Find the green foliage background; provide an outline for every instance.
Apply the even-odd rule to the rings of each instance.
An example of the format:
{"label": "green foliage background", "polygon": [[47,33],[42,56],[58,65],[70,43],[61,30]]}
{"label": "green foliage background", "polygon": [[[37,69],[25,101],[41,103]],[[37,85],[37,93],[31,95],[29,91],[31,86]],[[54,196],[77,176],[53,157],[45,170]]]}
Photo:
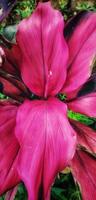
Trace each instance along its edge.
{"label": "green foliage background", "polygon": [[[63,174],[61,172],[56,179],[54,186],[52,188],[51,196],[51,200],[81,200],[81,196],[80,191],[78,186],[74,181],[71,173],[70,170],[66,170],[68,171]],[[35,1],[33,0],[22,0],[20,1],[18,0],[16,5],[13,9],[10,14],[7,18],[8,19],[4,20],[0,26],[0,33],[5,34],[5,36],[10,37],[7,39],[12,39],[12,33],[14,36],[14,29],[8,25],[18,24],[23,18],[24,18],[28,17],[33,11],[35,7]],[[70,3],[66,0],[60,0],[57,2],[58,1],[53,1],[54,6],[57,7],[58,7],[64,16],[65,20],[68,20],[71,16],[76,15],[76,13],[82,10],[92,10],[96,11],[96,5],[95,1],[70,1],[72,3]],[[74,113],[71,111],[68,112],[68,117],[81,122],[89,126],[93,126],[94,130],[96,127],[96,120],[94,119],[89,118],[83,115],[77,114],[79,113]],[[27,198],[27,193],[23,184],[20,184],[19,188],[18,186],[18,191],[16,195],[15,200],[26,200]],[[0,99],[2,99],[6,98],[5,95],[1,94],[0,95]],[[0,200],[4,200],[4,196],[0,198]],[[63,100],[61,95],[61,100]]]}

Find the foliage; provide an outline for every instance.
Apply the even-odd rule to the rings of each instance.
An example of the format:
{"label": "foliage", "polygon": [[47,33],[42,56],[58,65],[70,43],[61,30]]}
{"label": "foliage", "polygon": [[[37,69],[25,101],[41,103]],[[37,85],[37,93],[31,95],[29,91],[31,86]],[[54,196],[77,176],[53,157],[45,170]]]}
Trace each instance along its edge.
{"label": "foliage", "polygon": [[4,95],[5,94],[0,93],[0,99],[3,99],[7,97]]}
{"label": "foliage", "polygon": [[[81,197],[79,189],[77,185],[74,181],[71,173],[66,173],[68,174],[59,174],[52,188],[51,199],[52,200],[81,200]],[[33,12],[35,5],[35,0],[24,0],[20,1],[18,0],[16,5],[9,16],[8,17],[0,26],[0,33],[3,33],[6,26],[13,24],[18,24],[20,20],[27,17]],[[63,14],[66,20],[77,12],[83,10],[92,10],[96,11],[96,5],[94,5],[94,6],[89,3],[84,1],[80,3],[79,1],[74,9],[72,9],[68,8],[68,2],[65,0],[60,0],[59,3],[59,8]],[[78,113],[74,113],[71,111],[69,111],[68,114],[69,118],[79,121],[89,126],[89,125],[91,126],[95,123],[95,119],[89,118],[85,116]],[[26,200],[27,198],[27,194],[25,188],[23,184],[20,184],[18,191],[16,195],[15,200]],[[0,93],[0,99],[2,99],[6,98],[6,96]],[[61,100],[63,100],[66,98],[65,94],[62,98],[62,96],[60,96]],[[0,200],[4,200],[4,197],[1,197]]]}
{"label": "foliage", "polygon": [[91,118],[88,117],[84,115],[79,113],[75,113],[72,111],[68,111],[68,117],[71,119],[75,119],[73,120],[80,121],[82,123],[87,125],[88,126],[93,124],[94,122],[95,121],[96,121],[95,119]]}
{"label": "foliage", "polygon": [[87,10],[90,11],[88,10],[95,11],[96,11],[96,5],[89,4],[91,3],[89,2],[90,3],[86,2],[79,3],[81,2],[79,2],[76,7],[76,10],[79,11],[83,10]]}
{"label": "foliage", "polygon": [[[78,184],[75,184],[71,173],[69,173],[65,175],[63,174],[59,174],[57,178],[56,179],[55,183],[52,189],[52,200],[78,200],[76,199],[81,200],[81,197],[79,189],[77,185]],[[70,189],[67,189],[68,188]]]}
{"label": "foliage", "polygon": [[[60,173],[59,175],[58,173],[57,179],[56,177],[55,183],[52,188],[51,195],[51,200],[81,200],[81,195],[77,184],[75,184],[71,173],[66,174],[66,175],[62,173]],[[20,184],[18,188],[18,191],[15,197],[15,200],[27,200],[27,193],[23,184]],[[4,196],[0,198],[0,200],[4,200]]]}
{"label": "foliage", "polygon": [[[12,19],[11,23],[13,23],[14,20],[15,22],[16,23],[17,23],[21,20],[29,16],[32,12],[35,6],[35,4],[34,0],[26,0],[28,1],[24,0],[22,1],[18,1],[16,6],[11,15],[11,21]],[[9,21],[10,23],[10,18]]]}

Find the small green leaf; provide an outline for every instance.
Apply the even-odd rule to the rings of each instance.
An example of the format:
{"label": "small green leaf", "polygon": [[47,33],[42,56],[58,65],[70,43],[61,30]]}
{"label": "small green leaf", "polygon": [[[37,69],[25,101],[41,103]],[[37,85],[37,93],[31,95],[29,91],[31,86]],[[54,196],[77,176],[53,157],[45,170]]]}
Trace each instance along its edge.
{"label": "small green leaf", "polygon": [[90,125],[94,123],[94,118],[90,118],[82,114],[74,112],[70,110],[68,112],[68,116],[69,118],[74,120],[79,121],[82,123],[87,124],[85,125]]}
{"label": "small green leaf", "polygon": [[15,36],[17,29],[17,25],[11,25],[9,26],[8,26],[3,29],[3,33],[2,34],[6,39],[10,41],[15,40]]}

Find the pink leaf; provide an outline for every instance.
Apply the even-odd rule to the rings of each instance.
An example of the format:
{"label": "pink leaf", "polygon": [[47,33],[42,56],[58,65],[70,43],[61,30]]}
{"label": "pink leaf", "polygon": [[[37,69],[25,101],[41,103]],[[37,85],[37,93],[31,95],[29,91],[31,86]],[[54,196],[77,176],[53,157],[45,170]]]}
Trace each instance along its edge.
{"label": "pink leaf", "polygon": [[17,117],[17,122],[16,135],[20,144],[20,150],[18,164],[18,171],[21,178],[24,182],[28,192],[29,200],[33,199],[37,200],[39,195],[41,194],[41,199],[49,199],[50,193],[50,188],[53,182],[55,177],[59,171],[63,170],[72,158],[74,154],[76,142],[76,136],[74,132],[67,119],[67,108],[65,104],[54,98],[50,98],[50,99],[45,101],[41,100],[30,101],[26,101],[19,109]]}
{"label": "pink leaf", "polygon": [[8,192],[7,193],[5,197],[5,200],[14,200],[15,198],[16,192],[17,194],[18,186],[16,186],[16,187],[12,189]]}
{"label": "pink leaf", "polygon": [[77,140],[78,144],[79,144],[83,146],[88,149],[88,150],[93,152],[96,153],[96,131],[95,131],[92,129],[83,124],[81,124],[81,123],[77,121],[71,120],[71,124],[77,134]]}
{"label": "pink leaf", "polygon": [[92,93],[88,95],[86,95],[83,97],[81,97],[77,99],[72,101],[67,104],[69,109],[73,110],[74,112],[78,112],[82,114],[88,115],[90,117],[96,117],[96,93]]}
{"label": "pink leaf", "polygon": [[[70,96],[70,91],[71,93],[73,92],[80,88],[81,85],[85,83],[85,82],[90,76],[92,72],[93,63],[96,55],[96,13],[92,12],[85,12],[85,15],[83,11],[80,16],[80,14],[78,14],[75,18],[74,17],[70,23],[69,21],[69,25],[67,25],[65,30],[70,33],[68,39],[67,37],[67,41],[69,49],[69,63],[68,74],[65,85],[63,87],[61,92],[63,92],[67,93],[68,96]],[[71,94],[73,95],[75,93]],[[81,15],[81,19],[80,17]]]}
{"label": "pink leaf", "polygon": [[52,96],[56,95],[59,92],[63,85],[66,77],[66,73],[68,56],[68,48],[63,36],[64,22],[63,17],[60,13],[59,11],[55,10],[51,7],[50,2],[46,2],[48,3],[39,3],[36,10],[33,12],[32,16],[27,19],[23,20],[20,24],[17,33],[17,43],[20,49],[22,54],[20,62],[22,77],[25,83],[29,88],[31,91],[37,95],[46,97],[51,95]]}
{"label": "pink leaf", "polygon": [[74,176],[78,182],[80,186],[83,199],[84,200],[96,200],[96,157],[91,155],[92,154],[86,153],[88,152],[80,151],[78,150],[73,159],[71,163],[72,171]]}
{"label": "pink leaf", "polygon": [[13,46],[10,50],[6,48],[2,47],[2,49],[0,46],[0,50],[1,60],[2,62],[0,66],[0,83],[2,86],[0,92],[1,92],[8,96],[12,98],[19,99],[22,101],[22,100],[24,96],[28,96],[29,92],[27,88],[24,84],[20,76],[19,68],[20,60],[20,52],[18,47],[16,46],[18,45],[13,45]]}
{"label": "pink leaf", "polygon": [[17,110],[18,107],[14,105],[10,104],[10,102],[6,102],[6,100],[4,104],[4,102],[0,102],[0,195],[7,191],[13,187],[17,185],[17,184],[20,180],[20,179],[16,170],[16,163],[19,147],[18,141],[17,140],[14,134],[15,123]]}

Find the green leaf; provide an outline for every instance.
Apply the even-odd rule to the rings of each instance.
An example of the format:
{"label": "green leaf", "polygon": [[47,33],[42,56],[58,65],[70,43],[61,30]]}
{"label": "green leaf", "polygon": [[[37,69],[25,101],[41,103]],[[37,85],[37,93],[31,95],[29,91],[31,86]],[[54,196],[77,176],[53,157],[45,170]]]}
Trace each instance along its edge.
{"label": "green leaf", "polygon": [[54,187],[53,189],[52,187],[52,198],[55,198],[56,200],[60,199],[58,200],[67,200],[66,196],[65,198],[64,195],[64,190],[63,189]]}
{"label": "green leaf", "polygon": [[87,124],[85,125],[89,125],[93,124],[95,119],[94,118],[90,118],[82,114],[74,112],[70,110],[68,112],[68,116],[69,118],[74,120],[79,121],[82,123]]}
{"label": "green leaf", "polygon": [[15,37],[17,29],[17,25],[12,25],[5,27],[3,30],[2,34],[6,39],[10,41],[15,40]]}

